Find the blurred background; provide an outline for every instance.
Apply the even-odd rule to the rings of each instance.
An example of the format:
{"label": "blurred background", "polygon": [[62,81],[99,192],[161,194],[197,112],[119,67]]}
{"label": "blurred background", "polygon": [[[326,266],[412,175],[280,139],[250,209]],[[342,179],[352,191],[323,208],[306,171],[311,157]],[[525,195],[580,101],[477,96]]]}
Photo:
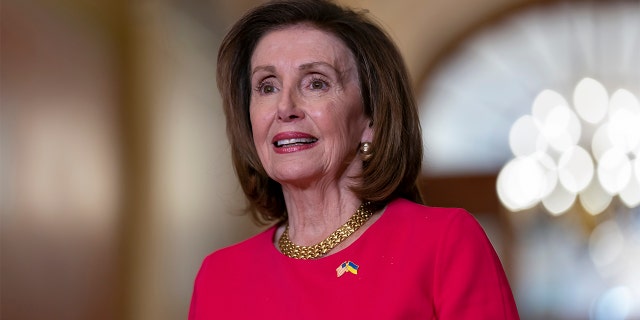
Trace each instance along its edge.
{"label": "blurred background", "polygon": [[[10,320],[43,319],[186,319],[194,277],[205,254],[260,232],[242,212],[245,203],[233,171],[215,79],[216,50],[227,29],[244,11],[262,1],[157,0],[153,1],[3,0],[1,8],[0,123],[0,318]],[[342,4],[366,9],[390,32],[406,59],[420,103],[426,153],[420,182],[429,205],[464,207],[473,213],[485,228],[505,266],[523,319],[640,319],[640,19],[640,1],[424,0],[341,0]]]}

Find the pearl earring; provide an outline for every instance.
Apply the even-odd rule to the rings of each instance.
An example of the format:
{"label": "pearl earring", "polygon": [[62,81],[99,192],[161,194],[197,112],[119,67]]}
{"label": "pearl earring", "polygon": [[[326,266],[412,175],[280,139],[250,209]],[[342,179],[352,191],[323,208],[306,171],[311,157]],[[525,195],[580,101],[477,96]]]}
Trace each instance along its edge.
{"label": "pearl earring", "polygon": [[360,145],[360,151],[362,160],[365,161],[365,162],[370,160],[373,154],[372,142],[362,142]]}

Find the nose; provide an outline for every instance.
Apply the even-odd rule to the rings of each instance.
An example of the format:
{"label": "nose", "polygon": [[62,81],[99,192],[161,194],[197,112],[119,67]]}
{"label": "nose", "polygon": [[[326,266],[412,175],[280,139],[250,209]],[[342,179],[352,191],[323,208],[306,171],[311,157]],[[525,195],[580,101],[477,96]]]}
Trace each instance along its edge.
{"label": "nose", "polygon": [[287,89],[282,91],[280,97],[279,95],[277,114],[279,120],[282,121],[287,122],[303,118],[304,114],[300,107],[300,98],[297,93],[294,89]]}

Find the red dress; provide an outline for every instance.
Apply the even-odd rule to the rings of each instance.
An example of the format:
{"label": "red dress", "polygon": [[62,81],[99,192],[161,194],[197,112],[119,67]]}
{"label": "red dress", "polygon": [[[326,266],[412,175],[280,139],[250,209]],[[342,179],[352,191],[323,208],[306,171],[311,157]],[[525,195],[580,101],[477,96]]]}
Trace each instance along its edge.
{"label": "red dress", "polygon": [[481,227],[471,215],[462,209],[434,208],[420,205],[398,198],[390,203],[380,218],[372,225],[350,246],[334,254],[316,260],[297,260],[284,256],[274,247],[273,240],[276,228],[271,228],[245,241],[213,253],[205,259],[196,278],[189,316],[189,320],[220,319],[457,319],[518,319],[516,305],[499,259]]}

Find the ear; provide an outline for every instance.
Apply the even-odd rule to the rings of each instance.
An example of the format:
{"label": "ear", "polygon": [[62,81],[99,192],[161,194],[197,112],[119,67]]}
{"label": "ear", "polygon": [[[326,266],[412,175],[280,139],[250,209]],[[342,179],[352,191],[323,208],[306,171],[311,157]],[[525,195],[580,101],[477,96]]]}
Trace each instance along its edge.
{"label": "ear", "polygon": [[372,142],[373,140],[374,135],[373,122],[370,118],[367,118],[367,124],[363,131],[360,142]]}

